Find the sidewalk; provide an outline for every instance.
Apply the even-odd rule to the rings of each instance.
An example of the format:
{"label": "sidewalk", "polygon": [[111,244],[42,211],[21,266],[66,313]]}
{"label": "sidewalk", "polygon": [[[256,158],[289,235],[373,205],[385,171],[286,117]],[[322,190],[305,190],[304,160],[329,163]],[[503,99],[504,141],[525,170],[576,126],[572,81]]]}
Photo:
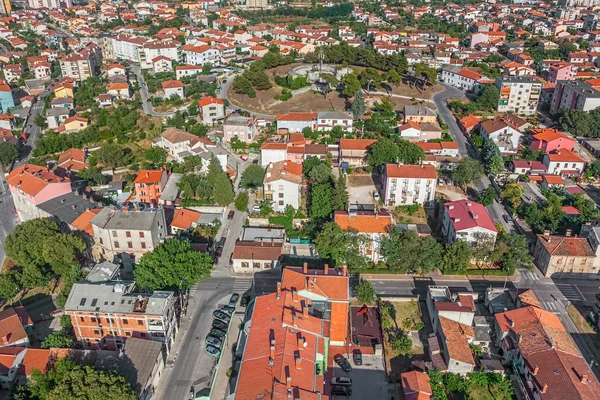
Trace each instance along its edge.
{"label": "sidewalk", "polygon": [[237,342],[240,330],[239,326],[243,321],[245,310],[245,308],[241,307],[238,301],[229,332],[227,336],[227,340],[222,349],[222,354],[221,359],[218,365],[217,375],[212,389],[211,400],[224,400],[230,395],[230,377],[227,376],[227,371],[233,367],[233,358],[234,348]]}
{"label": "sidewalk", "polygon": [[508,278],[509,281],[514,282],[519,282],[521,278],[519,271],[515,271],[515,273],[511,276],[475,275],[446,275],[435,272],[423,275],[405,274],[375,274],[361,273],[360,277],[367,280],[410,281],[417,279],[428,279],[444,281],[465,281],[476,280],[503,281]]}

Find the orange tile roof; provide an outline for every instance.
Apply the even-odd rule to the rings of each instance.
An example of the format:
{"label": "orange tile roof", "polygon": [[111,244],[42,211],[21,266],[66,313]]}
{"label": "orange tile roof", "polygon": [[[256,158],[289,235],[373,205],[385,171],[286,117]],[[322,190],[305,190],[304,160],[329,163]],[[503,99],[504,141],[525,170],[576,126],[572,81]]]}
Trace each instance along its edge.
{"label": "orange tile roof", "polygon": [[349,297],[349,278],[340,273],[340,269],[329,268],[327,275],[323,269],[307,270],[306,275],[303,271],[303,267],[291,267],[287,266],[284,270],[282,278],[282,286],[290,290],[294,289],[299,292],[305,290],[313,292],[325,297],[330,300],[339,300],[346,301]]}
{"label": "orange tile roof", "polygon": [[458,73],[458,75],[463,76],[470,79],[474,80],[478,80],[482,75],[468,68],[462,68]]}
{"label": "orange tile roof", "polygon": [[468,115],[460,119],[460,123],[466,128],[468,129],[473,127],[480,123],[481,119],[475,116],[472,115]]}
{"label": "orange tile roof", "polygon": [[182,229],[187,230],[191,228],[193,223],[197,223],[200,218],[202,214],[200,212],[188,209],[179,209],[175,211],[175,214],[171,223],[171,226]]}
{"label": "orange tile roof", "polygon": [[153,184],[162,181],[163,173],[167,172],[163,170],[140,170],[134,182],[136,184],[142,183],[147,184]]}
{"label": "orange tile roof", "polygon": [[86,168],[89,164],[85,162],[85,151],[78,149],[72,148],[60,154],[57,166],[60,167],[76,171],[80,171]]}
{"label": "orange tile roof", "polygon": [[548,174],[545,174],[542,179],[545,180],[548,184],[555,185],[564,185],[564,180],[561,176]]}
{"label": "orange tile roof", "polygon": [[345,150],[366,150],[374,143],[378,141],[374,139],[340,139],[339,145],[340,149]]}
{"label": "orange tile roof", "polygon": [[163,89],[176,88],[180,88],[184,87],[183,83],[181,81],[177,80],[169,80],[161,83],[161,85]]}
{"label": "orange tile roof", "polygon": [[551,162],[573,162],[586,163],[580,156],[573,152],[565,148],[546,154]]}
{"label": "orange tile roof", "polygon": [[198,103],[199,107],[204,107],[213,104],[217,104],[224,105],[224,103],[222,99],[210,96],[199,100]]}
{"label": "orange tile roof", "polygon": [[27,349],[24,347],[4,347],[0,349],[0,373],[7,374],[12,367],[15,362],[16,358],[21,352]]}
{"label": "orange tile roof", "polygon": [[412,128],[420,131],[421,129],[421,128],[420,124],[412,120],[408,120],[407,122],[399,127],[399,130],[402,131],[407,130]]}
{"label": "orange tile roof", "polygon": [[582,237],[564,236],[555,235],[545,238],[543,234],[537,234],[538,240],[550,255],[563,256],[569,256],[592,257],[594,256],[594,252],[586,238]]}
{"label": "orange tile roof", "polygon": [[261,150],[284,150],[288,147],[286,143],[275,142],[271,142],[265,141],[261,146]]}
{"label": "orange tile roof", "polygon": [[541,304],[535,293],[532,289],[528,289],[523,292],[518,294],[518,296],[522,304],[542,308]]}
{"label": "orange tile roof", "polygon": [[7,181],[9,185],[15,187],[31,196],[35,196],[45,188],[49,184],[70,182],[68,178],[62,178],[47,170],[47,168],[31,164],[26,164],[14,169],[9,175]]}
{"label": "orange tile roof", "polygon": [[386,164],[386,176],[393,178],[406,178],[437,179],[437,173],[435,167],[432,165],[426,165],[424,164],[420,165],[400,164],[402,165],[394,164]]}
{"label": "orange tile roof", "polygon": [[283,244],[281,243],[250,242],[238,241],[235,245],[232,257],[231,255],[232,260],[253,260],[269,261],[278,260],[283,253]]}
{"label": "orange tile roof", "polygon": [[123,69],[124,71],[125,67],[123,65],[115,63],[116,64],[111,64],[111,65],[107,67],[107,71],[111,70],[112,69]]}
{"label": "orange tile roof", "polygon": [[376,213],[362,211],[354,213],[351,215],[346,211],[335,211],[334,216],[334,221],[344,230],[353,229],[361,233],[387,233],[393,224],[393,218],[389,213],[385,212]]}
{"label": "orange tile roof", "polygon": [[302,164],[298,164],[290,161],[277,161],[279,162],[271,163],[267,166],[264,180],[264,184],[282,179],[293,183],[300,184],[302,181]]}
{"label": "orange tile roof", "polygon": [[101,210],[101,208],[94,208],[96,209],[87,210],[74,220],[71,225],[75,228],[79,230],[83,231],[87,233],[91,236],[93,236],[93,230],[92,226],[91,221]]}
{"label": "orange tile roof", "polygon": [[549,142],[559,139],[565,139],[571,141],[575,140],[557,130],[552,128],[542,128],[540,129],[532,129],[531,131],[533,138],[540,141]]}
{"label": "orange tile roof", "polygon": [[308,121],[313,120],[317,118],[318,114],[314,112],[291,112],[289,113],[276,115],[276,121]]}
{"label": "orange tile roof", "polygon": [[468,364],[475,365],[475,362],[472,351],[469,345],[469,338],[475,338],[475,333],[473,327],[459,323],[440,316],[439,320],[443,333],[446,339],[446,346],[448,350],[448,357],[455,360],[463,362]]}
{"label": "orange tile roof", "polygon": [[429,376],[425,373],[417,371],[411,371],[407,372],[403,372],[400,377],[402,382],[402,389],[405,400],[414,400],[429,399],[432,393]]}
{"label": "orange tile roof", "polygon": [[0,339],[4,345],[11,345],[17,342],[29,338],[23,326],[23,322],[17,313],[15,309],[11,307],[6,309],[0,313]]}
{"label": "orange tile roof", "polygon": [[129,87],[128,83],[124,83],[119,82],[115,83],[112,83],[107,86],[108,91],[113,90],[119,90],[128,89]]}

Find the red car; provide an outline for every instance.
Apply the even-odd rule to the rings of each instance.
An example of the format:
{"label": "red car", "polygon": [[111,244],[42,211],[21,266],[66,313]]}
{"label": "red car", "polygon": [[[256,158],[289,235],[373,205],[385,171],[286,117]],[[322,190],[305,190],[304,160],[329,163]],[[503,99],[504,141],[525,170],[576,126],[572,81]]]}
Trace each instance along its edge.
{"label": "red car", "polygon": [[240,158],[242,159],[240,160],[246,161],[248,160],[248,156],[244,155],[243,154]]}

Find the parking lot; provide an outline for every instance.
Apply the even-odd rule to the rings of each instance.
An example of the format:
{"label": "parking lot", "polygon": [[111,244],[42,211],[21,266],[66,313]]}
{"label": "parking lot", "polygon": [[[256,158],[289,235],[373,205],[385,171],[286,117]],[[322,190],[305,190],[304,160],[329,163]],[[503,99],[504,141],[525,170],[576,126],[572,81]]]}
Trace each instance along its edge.
{"label": "parking lot", "polygon": [[348,181],[349,203],[355,205],[357,204],[362,205],[373,204],[375,203],[373,195],[376,190],[376,187],[371,175],[350,175]]}
{"label": "parking lot", "polygon": [[[367,399],[388,400],[393,398],[400,399],[397,393],[394,385],[387,382],[384,366],[384,360],[383,356],[371,355],[362,354],[363,362],[362,366],[356,366],[352,360],[352,355],[344,355],[349,361],[352,366],[352,370],[346,374],[336,363],[333,373],[335,377],[340,376],[348,377],[352,379],[352,395],[346,398],[355,399]],[[333,398],[338,398],[342,399],[347,397],[341,396],[333,396]]]}

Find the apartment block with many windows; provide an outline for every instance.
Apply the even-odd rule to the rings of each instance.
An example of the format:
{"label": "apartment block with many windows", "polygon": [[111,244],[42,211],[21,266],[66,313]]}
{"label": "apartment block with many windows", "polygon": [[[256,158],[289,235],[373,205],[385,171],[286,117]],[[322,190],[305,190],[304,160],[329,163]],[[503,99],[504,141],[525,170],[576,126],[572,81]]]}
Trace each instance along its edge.
{"label": "apartment block with many windows", "polygon": [[427,202],[432,201],[435,197],[437,173],[434,165],[415,165],[393,164],[386,164],[384,172],[384,176],[382,182],[382,192],[385,205],[393,207],[403,205],[423,204]]}
{"label": "apartment block with many windows", "polygon": [[498,112],[510,112],[522,115],[531,115],[535,114],[539,102],[541,90],[543,85],[539,79],[526,76],[513,76],[509,77],[497,77],[495,81],[495,85],[498,89],[500,93],[500,98],[497,109]]}

